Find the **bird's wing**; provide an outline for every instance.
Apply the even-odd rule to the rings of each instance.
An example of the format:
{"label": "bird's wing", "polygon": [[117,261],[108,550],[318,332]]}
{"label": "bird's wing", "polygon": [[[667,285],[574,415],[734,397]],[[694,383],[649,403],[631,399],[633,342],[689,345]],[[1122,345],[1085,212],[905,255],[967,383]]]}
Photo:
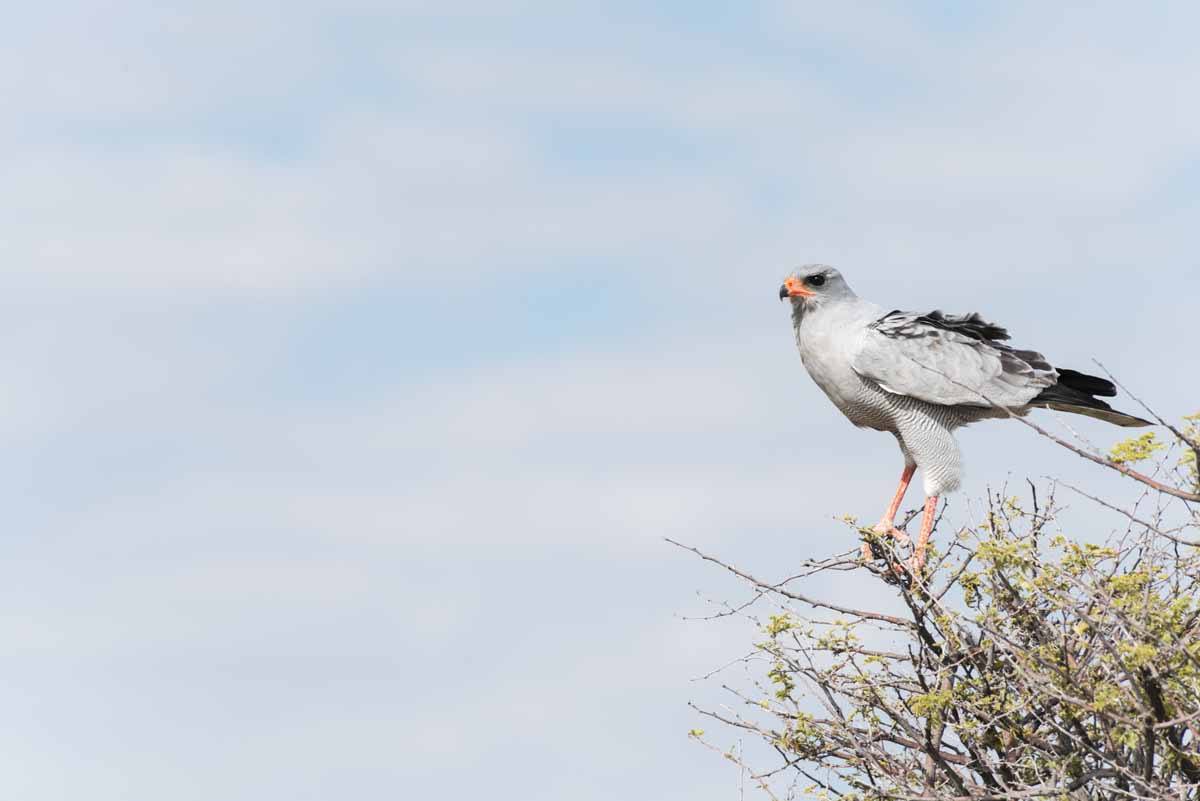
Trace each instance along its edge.
{"label": "bird's wing", "polygon": [[927,314],[893,311],[866,326],[851,356],[852,367],[860,375],[876,382],[886,391],[940,405],[961,405],[985,407],[994,404],[1008,407],[1024,405],[1057,380],[1057,372],[1040,353],[1012,348],[999,341],[1008,339],[1007,330],[983,320],[978,314],[958,316],[935,311]]}

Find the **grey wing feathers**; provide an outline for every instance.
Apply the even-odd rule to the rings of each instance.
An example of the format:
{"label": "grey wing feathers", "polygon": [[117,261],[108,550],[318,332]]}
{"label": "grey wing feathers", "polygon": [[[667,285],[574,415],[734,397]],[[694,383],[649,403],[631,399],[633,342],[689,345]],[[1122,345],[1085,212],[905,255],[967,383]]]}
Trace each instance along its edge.
{"label": "grey wing feathers", "polygon": [[891,312],[885,319],[894,315],[911,319],[917,323],[957,332],[978,340],[1006,341],[1010,338],[1006,329],[998,325],[985,321],[977,312],[964,315],[948,315],[939,310],[935,310],[927,314],[918,315],[896,311]]}
{"label": "grey wing feathers", "polygon": [[928,314],[894,311],[868,325],[852,357],[852,366],[861,376],[873,380],[887,391],[941,405],[959,405],[985,407],[994,404],[1009,407],[1023,406],[1057,381],[1057,372],[1039,353],[1015,349],[998,341],[1009,338],[1005,329],[987,322],[975,314],[961,316],[944,314],[938,310]]}

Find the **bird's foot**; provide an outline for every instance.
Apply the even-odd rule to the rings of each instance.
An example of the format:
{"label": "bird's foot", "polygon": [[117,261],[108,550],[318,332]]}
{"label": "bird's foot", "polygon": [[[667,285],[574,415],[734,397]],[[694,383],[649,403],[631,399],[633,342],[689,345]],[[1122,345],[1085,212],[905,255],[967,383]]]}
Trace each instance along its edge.
{"label": "bird's foot", "polygon": [[887,565],[887,569],[880,572],[879,575],[885,582],[906,588],[910,588],[913,583],[913,577],[905,564],[897,561],[889,561]]}
{"label": "bird's foot", "polygon": [[911,541],[905,532],[894,525],[892,521],[885,519],[873,526],[869,531],[876,536],[865,535],[861,548],[862,556],[865,561],[870,561],[890,558],[883,544],[883,538],[890,538],[900,545],[910,545]]}
{"label": "bird's foot", "polygon": [[911,586],[911,577],[904,563],[898,560],[892,550],[877,538],[870,538],[863,541],[861,545],[862,560],[866,563],[881,561],[886,562],[886,568],[879,573],[886,581],[904,586]]}
{"label": "bird's foot", "polygon": [[919,554],[915,554],[903,563],[905,571],[911,576],[913,580],[924,579],[925,558]]}
{"label": "bird's foot", "polygon": [[896,540],[900,545],[909,545],[911,541],[909,537],[903,530],[898,528],[890,521],[884,520],[872,527],[872,531],[882,536],[889,536]]}
{"label": "bird's foot", "polygon": [[882,560],[890,562],[894,562],[895,556],[891,548],[878,538],[874,537],[866,537],[861,544],[861,551],[862,559],[867,562],[878,561]]}

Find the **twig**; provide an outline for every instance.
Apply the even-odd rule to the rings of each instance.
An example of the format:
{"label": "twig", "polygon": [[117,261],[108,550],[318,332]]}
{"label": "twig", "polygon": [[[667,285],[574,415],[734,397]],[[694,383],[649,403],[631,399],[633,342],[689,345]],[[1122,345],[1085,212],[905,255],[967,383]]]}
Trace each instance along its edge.
{"label": "twig", "polygon": [[692,552],[705,560],[717,565],[763,589],[812,606],[863,618],[887,623],[900,628],[913,628],[914,624],[901,618],[885,614],[855,609],[820,601],[796,592],[784,589],[778,585],[773,585],[762,581],[752,575],[707,554],[694,547],[683,544],[669,538],[664,538],[665,541],[675,546]]}

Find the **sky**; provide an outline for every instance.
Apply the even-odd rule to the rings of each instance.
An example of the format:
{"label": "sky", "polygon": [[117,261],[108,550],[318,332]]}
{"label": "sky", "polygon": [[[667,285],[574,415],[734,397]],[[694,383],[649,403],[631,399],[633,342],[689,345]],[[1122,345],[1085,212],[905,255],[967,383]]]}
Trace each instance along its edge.
{"label": "sky", "polygon": [[[0,795],[23,799],[501,799],[735,799],[737,771],[686,737],[701,721],[687,703],[719,704],[719,681],[693,681],[748,651],[756,633],[742,619],[692,620],[746,590],[662,538],[694,544],[765,576],[856,545],[838,515],[875,519],[889,499],[902,462],[891,437],[852,428],[804,375],[777,287],[790,268],[815,261],[836,265],[858,292],[888,308],[982,312],[1057,364],[1091,370],[1096,358],[1168,418],[1200,409],[1195,333],[1200,281],[1200,116],[1194,4],[1048,6],[1036,3],[549,3],[536,0],[150,3],[30,3],[10,13],[0,34],[0,271],[0,357],[9,368],[0,401],[5,523],[0,562]],[[967,525],[987,489],[1057,475],[1121,501],[1137,490],[1013,424],[992,422],[961,433],[967,476],[944,525]],[[863,573],[806,587],[831,599],[894,601]],[[1122,433],[1098,421],[1041,414],[1041,422],[1108,448]],[[1123,523],[1076,498],[1067,521],[1090,536]]]}

